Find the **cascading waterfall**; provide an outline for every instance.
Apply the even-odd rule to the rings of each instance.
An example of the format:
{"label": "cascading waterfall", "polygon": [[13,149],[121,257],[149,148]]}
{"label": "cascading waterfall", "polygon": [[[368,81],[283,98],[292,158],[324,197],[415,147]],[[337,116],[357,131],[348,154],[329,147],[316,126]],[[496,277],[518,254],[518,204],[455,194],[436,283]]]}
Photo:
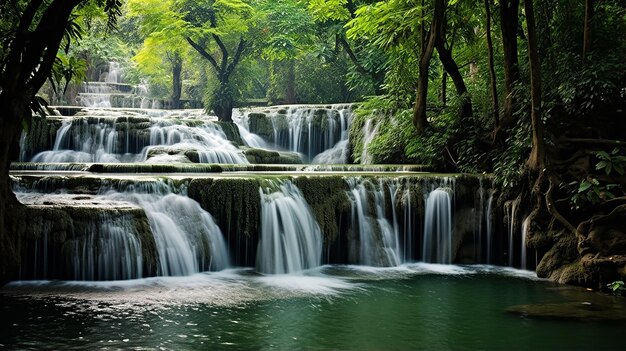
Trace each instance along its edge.
{"label": "cascading waterfall", "polygon": [[527,269],[527,249],[526,244],[528,232],[528,228],[530,224],[530,221],[531,217],[527,216],[522,223],[522,230],[521,234],[522,238],[521,243],[521,250],[520,256],[521,254],[521,260],[520,265],[521,269]]}
{"label": "cascading waterfall", "polygon": [[413,195],[412,197],[411,189],[408,187],[402,192],[401,197],[402,201],[404,204],[404,212],[403,231],[402,229],[403,237],[403,241],[402,262],[406,262],[410,261],[414,259],[412,250],[414,242],[414,235],[413,228],[415,227],[416,215],[415,217],[413,206],[415,206],[412,202]]}
{"label": "cascading waterfall", "polygon": [[492,258],[491,254],[493,249],[493,225],[492,220],[493,222],[492,216],[494,197],[494,192],[490,191],[487,203],[487,208],[485,212],[486,233],[487,237],[487,254],[486,263],[491,264],[492,262]]}
{"label": "cascading waterfall", "polygon": [[[184,195],[174,193],[173,186],[162,181],[153,182],[134,184],[124,187],[123,191],[111,190],[104,192],[103,197],[112,200],[133,202],[145,210],[155,242],[159,257],[158,275],[169,276],[184,276],[203,271],[220,270],[229,267],[228,254],[221,230],[215,223],[211,215],[200,207],[197,202]],[[184,188],[177,191],[184,193]]]}
{"label": "cascading waterfall", "polygon": [[[346,163],[348,159],[347,147],[348,143],[348,133],[352,116],[351,105],[333,105],[328,108],[311,105],[282,106],[260,113],[255,111],[249,112],[236,111],[232,118],[238,126],[242,137],[247,146],[264,148],[279,151],[286,150],[302,154],[306,160],[313,163],[328,164]],[[252,113],[257,119],[261,115],[262,122],[255,122],[255,126],[251,126],[250,116]],[[262,128],[269,128],[271,132],[268,132]],[[266,127],[260,127],[256,124],[261,124]]]}
{"label": "cascading waterfall", "polygon": [[517,202],[516,201],[509,203],[509,206],[504,206],[507,213],[508,218],[510,222],[508,228],[508,265],[512,267],[514,266],[515,237],[514,232],[515,234],[515,227],[517,211]]}
{"label": "cascading waterfall", "polygon": [[160,163],[169,162],[186,163],[191,162],[233,164],[244,164],[248,162],[242,152],[229,141],[219,125],[211,121],[193,120],[188,121],[184,119],[167,117],[150,117],[142,114],[138,115],[126,116],[110,111],[108,117],[92,116],[79,116],[65,119],[58,130],[52,150],[40,152],[32,158],[31,162],[103,162],[107,163],[128,162],[141,162]]}
{"label": "cascading waterfall", "polygon": [[322,152],[316,155],[311,162],[314,164],[344,164],[348,162],[349,156],[349,151],[348,147],[349,139],[349,125],[352,114],[351,109],[342,108],[339,109],[340,119],[340,127],[341,135],[340,139],[333,147]]}
{"label": "cascading waterfall", "polygon": [[262,273],[275,274],[293,273],[316,267],[321,264],[322,244],[322,237],[320,229],[308,205],[299,189],[291,181],[285,181],[265,189],[260,189],[261,201],[261,233],[257,253],[257,270]]}
{"label": "cascading waterfall", "polygon": [[143,277],[143,261],[141,244],[137,234],[130,231],[133,225],[123,218],[113,218],[99,213],[96,219],[90,223],[88,230],[89,234],[77,243],[75,245],[72,265],[74,269],[74,277],[79,280],[122,280],[135,279]]}
{"label": "cascading waterfall", "polygon": [[[401,262],[400,247],[398,237],[397,221],[394,208],[393,224],[385,217],[384,187],[382,182],[377,187],[369,181],[358,178],[348,178],[347,180],[350,190],[348,194],[352,204],[352,213],[353,227],[358,230],[359,240],[359,263],[372,266],[398,266]],[[387,190],[392,194],[395,200],[395,185]],[[374,196],[372,209],[370,205],[370,196]],[[391,206],[396,205],[393,200]]]}
{"label": "cascading waterfall", "polygon": [[109,62],[107,71],[101,75],[99,81],[90,81],[83,83],[82,90],[78,95],[76,101],[78,105],[92,108],[110,108],[114,107],[133,108],[159,108],[159,100],[148,98],[148,88],[145,83],[133,85],[122,82],[122,68],[118,62]]}
{"label": "cascading waterfall", "polygon": [[[136,279],[144,277],[144,266],[148,257],[156,258],[156,274],[162,276],[185,276],[200,272],[221,270],[230,266],[226,245],[221,231],[209,213],[202,209],[197,202],[186,196],[185,185],[176,185],[163,181],[114,180],[104,182],[99,194],[88,197],[84,205],[93,206],[94,217],[80,215],[74,224],[70,223],[70,232],[62,250],[58,246],[57,241],[51,239],[51,235],[57,235],[51,227],[43,227],[41,237],[35,240],[26,248],[34,254],[34,262],[27,265],[23,271],[25,277],[39,279],[112,280]],[[44,194],[30,191],[16,193],[20,201],[38,206],[49,201],[61,203],[73,212],[72,208],[83,208],[81,203],[76,204],[72,194]],[[137,210],[143,209],[149,225],[149,232],[141,225],[136,215],[117,213],[117,206]],[[21,191],[29,191],[23,186],[14,188]],[[150,252],[151,245],[156,250]],[[46,183],[50,179],[41,179]]]}
{"label": "cascading waterfall", "polygon": [[362,153],[360,159],[360,164],[365,164],[372,163],[369,154],[369,144],[372,142],[378,131],[379,124],[375,124],[373,117],[372,119],[368,119],[362,129],[363,137],[363,142]]}
{"label": "cascading waterfall", "polygon": [[437,188],[429,193],[426,202],[424,229],[423,252],[423,259],[425,262],[450,264],[452,261],[452,233],[453,229],[452,212],[452,188]]}

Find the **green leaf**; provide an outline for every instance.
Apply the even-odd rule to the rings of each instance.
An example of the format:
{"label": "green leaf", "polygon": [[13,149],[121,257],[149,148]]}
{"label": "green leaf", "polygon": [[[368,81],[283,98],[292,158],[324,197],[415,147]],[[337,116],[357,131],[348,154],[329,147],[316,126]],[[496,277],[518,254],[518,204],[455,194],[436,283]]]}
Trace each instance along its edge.
{"label": "green leaf", "polygon": [[581,182],[579,186],[578,192],[581,193],[586,191],[593,186],[592,185],[592,184],[588,182],[586,180],[582,182]]}

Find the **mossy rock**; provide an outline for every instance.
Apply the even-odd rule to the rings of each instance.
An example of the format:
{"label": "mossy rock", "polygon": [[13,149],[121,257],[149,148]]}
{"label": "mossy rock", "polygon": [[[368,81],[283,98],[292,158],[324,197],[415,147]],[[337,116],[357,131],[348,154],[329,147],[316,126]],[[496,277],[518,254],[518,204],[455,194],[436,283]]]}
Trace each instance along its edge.
{"label": "mossy rock", "polygon": [[248,118],[249,128],[250,132],[254,133],[269,141],[273,141],[274,131],[273,123],[267,115],[263,113],[252,112],[248,114]]}
{"label": "mossy rock", "polygon": [[[16,221],[17,225],[14,229],[18,235],[23,279],[36,278],[71,280],[81,278],[74,275],[76,271],[75,255],[89,237],[97,243],[100,236],[106,233],[101,231],[112,221],[127,224],[126,233],[135,235],[141,244],[142,256],[142,271],[144,277],[156,275],[157,269],[158,255],[155,242],[149,224],[148,219],[143,209],[131,206],[118,208],[97,206],[93,207],[84,206],[87,202],[74,206],[54,204],[48,205],[34,205],[24,206],[18,215],[29,219]],[[37,273],[42,267],[48,267],[46,276],[40,276],[41,272]],[[97,246],[90,248],[97,251]]]}
{"label": "mossy rock", "polygon": [[246,149],[244,153],[249,162],[253,164],[302,164],[303,162],[301,157],[298,153],[292,152],[281,152],[269,150],[252,148],[253,149]]}
{"label": "mossy rock", "polygon": [[339,236],[342,232],[342,228],[346,227],[347,223],[342,223],[342,220],[349,218],[349,214],[351,209],[351,203],[347,195],[348,187],[342,176],[331,176],[329,177],[298,177],[293,180],[294,184],[299,188],[313,212],[323,234],[324,242],[324,246],[329,246],[338,240]]}
{"label": "mossy rock", "polygon": [[219,125],[229,141],[231,141],[234,145],[239,146],[240,146],[244,145],[238,128],[236,124],[234,123],[217,121],[219,122],[214,122],[218,125]]}
{"label": "mossy rock", "polygon": [[247,266],[254,266],[261,219],[260,208],[260,195],[259,191],[260,181],[255,178],[195,178],[188,185],[188,196],[198,202],[202,208],[211,213],[226,239],[227,244],[230,250],[231,257],[236,265]]}

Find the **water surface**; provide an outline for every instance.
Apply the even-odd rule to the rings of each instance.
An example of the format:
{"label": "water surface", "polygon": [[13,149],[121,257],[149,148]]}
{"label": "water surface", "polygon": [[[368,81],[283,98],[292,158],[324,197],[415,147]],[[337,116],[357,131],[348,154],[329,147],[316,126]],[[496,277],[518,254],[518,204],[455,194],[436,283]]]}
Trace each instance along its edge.
{"label": "water surface", "polygon": [[456,266],[429,264],[409,264],[393,268],[376,268],[356,266],[326,266],[298,275],[259,275],[246,268],[190,276],[107,282],[15,282],[0,290],[0,312],[3,317],[0,326],[0,345],[12,349],[190,349],[342,349],[351,350],[462,349],[616,349],[622,346],[624,323],[535,319],[504,312],[511,305],[567,302],[611,305],[624,312],[623,300],[575,288],[559,286],[536,278],[532,272],[485,266]]}

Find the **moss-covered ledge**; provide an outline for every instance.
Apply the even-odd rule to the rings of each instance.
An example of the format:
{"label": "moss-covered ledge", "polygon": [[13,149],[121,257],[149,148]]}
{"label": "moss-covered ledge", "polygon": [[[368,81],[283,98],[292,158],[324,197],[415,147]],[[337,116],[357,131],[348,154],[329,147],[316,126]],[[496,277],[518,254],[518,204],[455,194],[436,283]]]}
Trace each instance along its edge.
{"label": "moss-covered ledge", "polygon": [[[89,263],[76,261],[81,254],[81,248],[86,240],[97,244],[90,248],[97,256],[106,254],[99,245],[101,238],[105,238],[109,230],[108,225],[123,225],[122,230],[127,234],[133,235],[139,240],[141,247],[141,276],[132,277],[137,278],[155,276],[157,272],[158,253],[146,214],[141,208],[128,204],[118,204],[116,205],[99,203],[89,196],[77,195],[58,202],[48,198],[39,202],[35,201],[20,208],[16,213],[16,218],[12,229],[18,239],[17,249],[21,268],[19,279],[43,279],[78,280],[82,279],[80,271],[84,271],[81,267]],[[106,280],[116,276],[117,272],[111,272],[102,267],[97,267],[98,262],[92,262],[96,280]]]}

